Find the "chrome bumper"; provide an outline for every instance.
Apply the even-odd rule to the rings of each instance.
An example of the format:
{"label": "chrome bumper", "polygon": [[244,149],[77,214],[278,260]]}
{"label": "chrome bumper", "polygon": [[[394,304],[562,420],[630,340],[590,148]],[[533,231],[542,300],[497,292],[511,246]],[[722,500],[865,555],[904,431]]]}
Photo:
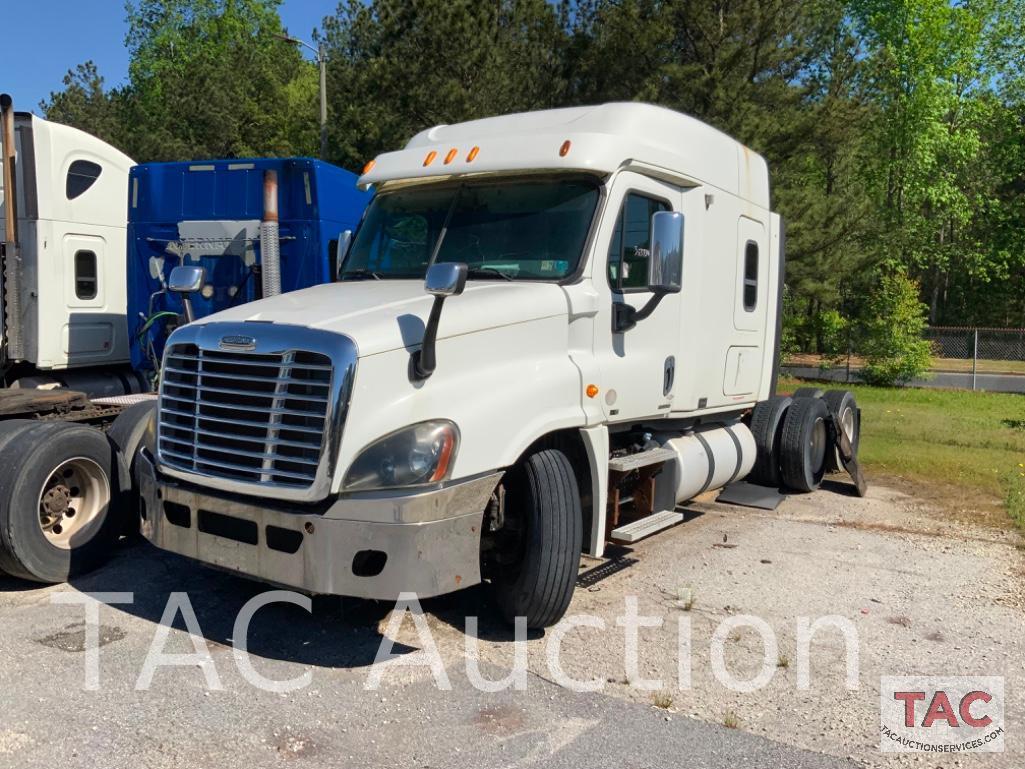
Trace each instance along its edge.
{"label": "chrome bumper", "polygon": [[283,510],[211,493],[156,473],[152,460],[144,451],[137,456],[138,478],[143,503],[141,528],[145,537],[156,546],[238,574],[316,594],[332,594],[393,601],[401,592],[415,592],[420,598],[448,593],[480,582],[480,536],[483,513],[502,472],[431,490],[411,493],[389,492],[338,500],[322,513]]}

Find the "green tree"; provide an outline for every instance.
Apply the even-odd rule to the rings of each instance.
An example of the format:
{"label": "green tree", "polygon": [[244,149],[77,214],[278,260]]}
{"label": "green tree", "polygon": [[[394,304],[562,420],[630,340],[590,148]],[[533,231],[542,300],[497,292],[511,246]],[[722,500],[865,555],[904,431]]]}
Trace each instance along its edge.
{"label": "green tree", "polygon": [[313,151],[308,131],[294,134],[295,124],[292,109],[299,105],[315,126],[316,82],[308,74],[313,65],[303,60],[295,46],[280,39],[284,32],[278,13],[279,0],[142,0],[128,7],[128,31],[126,42],[131,56],[129,70],[131,95],[126,118],[140,128],[132,133],[131,143],[137,157],[162,160],[188,158],[307,154]]}
{"label": "green tree", "polygon": [[929,342],[921,337],[926,324],[926,305],[920,301],[918,284],[900,271],[882,274],[868,296],[861,324],[861,349],[866,361],[860,376],[868,383],[887,386],[908,381],[925,374],[931,365],[931,350]]}
{"label": "green tree", "polygon": [[68,71],[63,80],[64,90],[50,93],[49,99],[40,103],[40,108],[47,119],[73,126],[92,134],[109,143],[120,146],[124,141],[124,125],[121,114],[124,94],[120,91],[104,91],[104,79],[100,75],[94,62],[88,61]]}
{"label": "green tree", "polygon": [[871,74],[869,96],[878,108],[867,132],[876,150],[869,180],[885,235],[877,240],[880,261],[903,265],[922,281],[932,322],[959,320],[946,311],[950,287],[964,276],[987,284],[997,274],[991,259],[999,257],[978,234],[992,225],[986,220],[1000,200],[1000,173],[987,165],[986,135],[1001,118],[1004,107],[994,96],[994,88],[1004,75],[1004,49],[1020,35],[1023,4],[1018,0],[979,0],[975,2],[950,2],[946,0],[855,0],[850,7],[866,43]]}
{"label": "green tree", "polygon": [[419,131],[436,124],[456,122],[498,114],[559,106],[564,97],[565,11],[542,0],[501,0],[485,3],[469,0],[348,0],[339,6],[337,17],[325,19],[324,33],[328,54],[331,153],[337,161],[356,169],[379,152],[398,148]]}

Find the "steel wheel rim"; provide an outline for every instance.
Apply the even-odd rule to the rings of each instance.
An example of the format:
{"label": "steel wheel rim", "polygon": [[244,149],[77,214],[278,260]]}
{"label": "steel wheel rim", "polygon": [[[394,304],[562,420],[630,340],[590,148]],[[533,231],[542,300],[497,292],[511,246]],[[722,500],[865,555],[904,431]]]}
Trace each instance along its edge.
{"label": "steel wheel rim", "polygon": [[841,426],[844,433],[853,446],[854,438],[854,411],[852,408],[848,408],[843,411],[841,418]]}
{"label": "steel wheel rim", "polygon": [[75,457],[64,461],[52,471],[42,486],[38,497],[37,508],[40,529],[49,543],[61,549],[69,550],[76,545],[88,540],[102,522],[111,500],[110,485],[106,473],[94,460],[84,457]]}

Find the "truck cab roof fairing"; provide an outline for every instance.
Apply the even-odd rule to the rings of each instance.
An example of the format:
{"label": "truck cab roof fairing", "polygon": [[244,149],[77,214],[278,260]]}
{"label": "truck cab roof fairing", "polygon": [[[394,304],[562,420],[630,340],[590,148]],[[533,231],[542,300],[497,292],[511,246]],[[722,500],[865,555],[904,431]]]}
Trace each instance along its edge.
{"label": "truck cab roof fairing", "polygon": [[572,169],[607,174],[634,163],[645,168],[642,172],[657,176],[660,170],[687,168],[694,182],[716,187],[762,207],[769,207],[768,169],[764,159],[739,142],[694,118],[662,107],[639,103],[611,103],[602,105],[529,112],[433,127],[414,136],[402,150],[381,154],[359,179],[361,188],[389,181],[475,173]]}

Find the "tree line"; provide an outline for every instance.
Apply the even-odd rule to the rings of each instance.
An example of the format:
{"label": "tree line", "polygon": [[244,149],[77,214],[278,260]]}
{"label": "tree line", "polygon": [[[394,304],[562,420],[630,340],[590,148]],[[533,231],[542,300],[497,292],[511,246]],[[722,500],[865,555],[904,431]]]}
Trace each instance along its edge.
{"label": "tree line", "polygon": [[[379,152],[397,148],[422,128],[503,113],[620,100],[647,101],[689,113],[719,128],[765,156],[770,165],[773,205],[787,221],[786,344],[829,353],[857,328],[870,344],[872,330],[901,326],[909,343],[923,324],[1025,327],[1025,0],[359,0],[344,0],[314,34],[325,47],[328,61],[329,161],[356,170]],[[83,127],[142,161],[317,153],[318,147],[318,73],[283,36],[277,0],[137,0],[127,4],[129,71],[125,84],[109,89],[92,62],[80,64],[41,106],[48,118]]]}

